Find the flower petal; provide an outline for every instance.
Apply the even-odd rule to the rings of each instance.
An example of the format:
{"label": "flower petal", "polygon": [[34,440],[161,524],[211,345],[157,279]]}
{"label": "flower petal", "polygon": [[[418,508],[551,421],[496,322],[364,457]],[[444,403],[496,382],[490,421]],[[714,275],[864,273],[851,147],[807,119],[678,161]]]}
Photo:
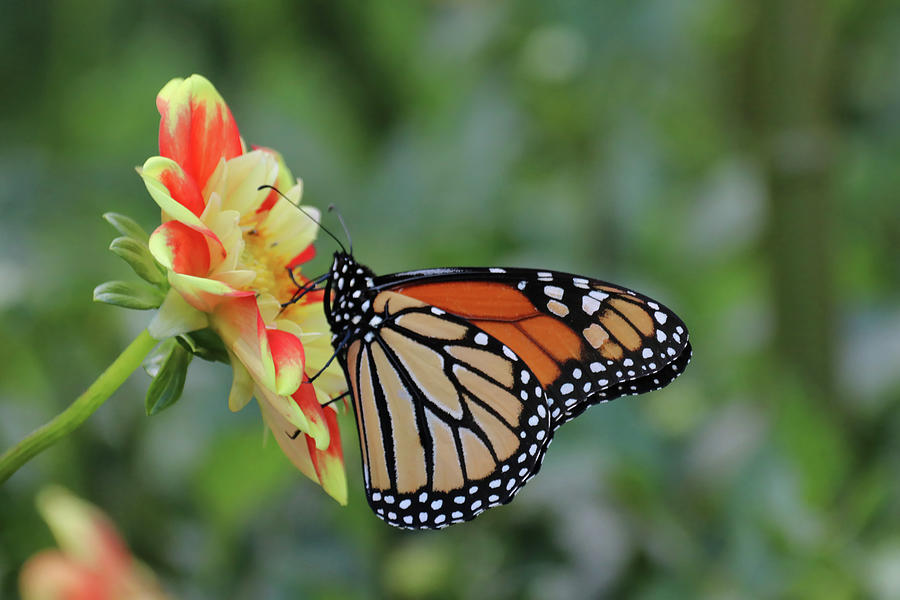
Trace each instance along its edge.
{"label": "flower petal", "polygon": [[308,423],[304,431],[313,441],[316,448],[323,450],[329,447],[330,441],[330,434],[325,417],[325,412],[320,403],[315,387],[307,379],[291,397],[303,413]]}
{"label": "flower petal", "polygon": [[282,200],[274,204],[258,226],[258,234],[265,239],[267,251],[274,259],[286,266],[291,265],[295,258],[309,247],[315,239],[318,231],[318,226],[316,222],[320,219],[320,210],[305,206],[301,208]]}
{"label": "flower petal", "polygon": [[203,188],[221,158],[229,159],[241,154],[243,150],[238,130],[231,113],[224,101],[212,84],[201,75],[193,75],[185,80],[173,79],[160,92],[157,98],[157,105],[161,118],[159,137],[161,155],[173,159],[184,167],[186,172],[194,178],[199,188]]}
{"label": "flower petal", "polygon": [[191,306],[203,312],[209,313],[213,312],[222,304],[237,298],[243,298],[248,297],[252,301],[255,292],[238,290],[220,281],[211,278],[197,277],[170,271],[168,275],[168,280],[171,286],[177,290]]}
{"label": "flower petal", "polygon": [[[299,303],[288,306],[281,314],[278,323],[281,328],[281,320],[288,320],[302,324],[303,333],[299,336],[306,356],[306,375],[311,376],[324,367],[334,353],[328,326],[321,304],[317,303]],[[315,382],[315,387],[330,397],[334,397],[346,391],[347,386],[343,371],[336,359],[319,376]]]}
{"label": "flower petal", "polygon": [[316,249],[313,244],[309,244],[305,249],[298,254],[288,263],[287,268],[292,269],[313,259],[316,255]]}
{"label": "flower petal", "polygon": [[207,314],[198,310],[189,304],[176,289],[170,289],[158,311],[152,320],[148,328],[150,335],[158,340],[209,327],[209,320]]}
{"label": "flower petal", "polygon": [[249,372],[233,354],[229,353],[231,365],[233,373],[233,380],[231,389],[229,393],[228,402],[229,409],[234,412],[241,410],[253,398],[254,382]]}
{"label": "flower petal", "polygon": [[306,416],[291,396],[285,396],[277,394],[265,386],[257,385],[255,388],[255,394],[260,404],[265,404],[279,414],[285,421],[288,425],[284,431],[290,435],[295,436],[297,431],[305,432],[311,430],[316,430],[316,428],[310,424]]}
{"label": "flower petal", "polygon": [[[195,201],[190,200],[188,195],[178,199],[172,194],[185,194],[181,184],[175,185],[175,191],[169,189],[163,180],[177,181],[181,178],[188,177],[177,163],[164,157],[151,157],[137,170],[151,196],[160,207],[165,215],[164,220],[175,219],[196,227],[205,227],[198,215],[194,211],[197,207]],[[200,210],[202,214],[203,207],[201,205]],[[201,197],[200,202],[204,202]]]}
{"label": "flower petal", "polygon": [[[270,148],[259,146],[253,146],[254,150],[265,152],[273,156],[278,165],[278,176],[273,185],[279,190],[286,190],[299,185],[299,189],[302,190],[302,186],[300,181],[295,181],[282,156],[280,153]],[[270,190],[268,195],[265,200],[257,210],[261,212],[268,210],[279,200],[280,196],[276,191]],[[300,196],[298,195],[295,202],[299,203]]]}
{"label": "flower petal", "polygon": [[23,600],[50,600],[105,599],[111,597],[111,585],[102,574],[95,570],[77,562],[57,551],[50,550],[38,553],[27,561],[20,572],[20,595]]}
{"label": "flower petal", "polygon": [[269,345],[265,324],[259,312],[255,297],[252,292],[246,292],[244,296],[232,298],[222,302],[216,308],[212,323],[228,349],[236,355],[238,359],[248,370],[259,385],[265,387],[272,392],[276,392],[276,374],[275,365]]}
{"label": "flower petal", "polygon": [[243,215],[256,211],[257,207],[264,201],[270,190],[259,190],[259,186],[273,184],[278,174],[278,164],[272,155],[259,151],[255,151],[229,160],[226,164],[226,175],[225,186],[222,194],[223,200],[223,210],[235,210]]}
{"label": "flower petal", "polygon": [[329,431],[331,442],[327,450],[323,451],[316,449],[314,441],[308,437],[307,442],[309,452],[318,478],[324,490],[342,505],[347,505],[347,487],[337,415],[334,410],[326,409],[325,416]]}
{"label": "flower petal", "polygon": [[271,430],[277,442],[284,453],[293,464],[305,475],[312,480],[318,483],[319,479],[311,458],[306,441],[306,436],[302,433],[293,438],[289,437],[297,430],[280,414],[271,406],[262,400],[259,404],[264,420]]}
{"label": "flower petal", "polygon": [[60,487],[51,487],[40,492],[37,501],[39,510],[51,529],[61,549],[68,555],[88,565],[115,573],[129,568],[132,562],[130,553],[125,543],[119,536],[115,527],[102,512]]}
{"label": "flower petal", "polygon": [[304,376],[305,358],[302,344],[297,337],[287,332],[274,329],[267,329],[266,332],[275,367],[275,392],[281,395],[291,395],[299,388]]}
{"label": "flower petal", "polygon": [[257,277],[257,272],[250,270],[236,270],[217,273],[211,277],[236,289],[241,289],[249,287]]}
{"label": "flower petal", "polygon": [[281,303],[273,296],[270,293],[262,292],[257,295],[257,303],[264,320],[268,324],[274,322],[282,310]]}
{"label": "flower petal", "polygon": [[140,169],[140,173],[149,189],[148,179],[157,181],[165,187],[170,197],[197,217],[201,215],[205,207],[205,203],[200,190],[193,179],[177,163],[170,159],[158,156],[149,158]]}
{"label": "flower petal", "polygon": [[167,268],[181,274],[197,277],[204,277],[209,274],[210,262],[210,254],[206,236],[185,224],[179,221],[172,220],[162,224],[152,233],[149,242],[150,251],[158,262]]}

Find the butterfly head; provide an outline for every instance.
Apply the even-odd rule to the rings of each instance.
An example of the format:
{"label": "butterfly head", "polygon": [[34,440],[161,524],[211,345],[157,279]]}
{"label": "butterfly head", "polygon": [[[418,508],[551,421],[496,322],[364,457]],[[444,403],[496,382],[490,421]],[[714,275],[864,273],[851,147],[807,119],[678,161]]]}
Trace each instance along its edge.
{"label": "butterfly head", "polygon": [[348,329],[354,328],[371,308],[371,293],[370,289],[373,284],[374,273],[367,267],[359,263],[347,252],[335,252],[325,293],[326,303],[326,315],[335,338],[342,338]]}

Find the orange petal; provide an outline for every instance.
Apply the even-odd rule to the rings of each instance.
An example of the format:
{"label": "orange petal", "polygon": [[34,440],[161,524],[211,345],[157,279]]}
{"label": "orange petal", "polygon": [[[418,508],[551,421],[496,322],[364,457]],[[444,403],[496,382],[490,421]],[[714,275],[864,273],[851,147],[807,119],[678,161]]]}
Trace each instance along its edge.
{"label": "orange petal", "polygon": [[193,178],[184,171],[178,164],[173,162],[158,170],[155,175],[168,190],[172,198],[187,208],[198,217],[202,215],[205,205],[201,192]]}
{"label": "orange petal", "polygon": [[61,549],[68,555],[90,566],[113,573],[129,568],[131,563],[131,555],[112,522],[97,508],[58,486],[52,486],[40,491],[37,500],[38,508],[50,527]]}
{"label": "orange petal", "polygon": [[347,505],[347,487],[337,415],[332,409],[325,409],[325,417],[328,427],[331,441],[327,450],[323,451],[316,449],[315,442],[307,436],[307,444],[312,461],[320,482],[324,490],[342,505]]}
{"label": "orange petal", "polygon": [[229,159],[242,154],[242,146],[238,130],[231,113],[224,101],[211,83],[202,76],[193,75],[186,80],[174,79],[163,88],[157,97],[157,106],[161,116],[159,139],[160,155],[177,161],[194,180],[198,188],[202,189],[222,158]]}
{"label": "orange petal", "polygon": [[308,421],[308,426],[305,432],[313,443],[315,447],[323,450],[328,448],[330,444],[330,435],[325,416],[325,412],[318,399],[314,386],[306,380],[297,390],[292,397]]}
{"label": "orange petal", "polygon": [[316,250],[314,245],[310,244],[301,252],[291,260],[287,266],[287,268],[291,269],[312,259],[316,256]]}
{"label": "orange petal", "polygon": [[274,392],[276,387],[276,373],[266,328],[258,307],[255,294],[248,292],[246,296],[231,298],[221,302],[215,309],[213,325],[227,347],[233,352],[259,385],[266,387]]}
{"label": "orange petal", "polygon": [[22,568],[19,579],[20,595],[23,600],[86,600],[90,599],[103,600],[111,599],[113,595],[112,591],[115,577],[104,577],[102,573],[76,561],[56,551],[44,551],[30,558]]}
{"label": "orange petal", "polygon": [[266,332],[275,367],[275,391],[281,395],[291,395],[299,388],[303,378],[303,373],[305,366],[305,358],[303,346],[296,336],[288,332],[269,328]]}
{"label": "orange petal", "polygon": [[[206,313],[213,313],[213,317],[218,315],[217,310],[223,305],[238,299],[249,299],[255,306],[255,293],[251,291],[244,291],[233,288],[226,283],[218,280],[204,277],[197,277],[178,273],[174,271],[169,271],[168,276],[169,283],[182,297],[188,304],[197,310]],[[217,324],[222,325],[220,317]]]}
{"label": "orange petal", "polygon": [[152,234],[149,243],[150,250],[153,255],[161,264],[177,273],[199,277],[208,276],[210,265],[210,252],[206,236],[179,221],[172,220],[162,224]]}

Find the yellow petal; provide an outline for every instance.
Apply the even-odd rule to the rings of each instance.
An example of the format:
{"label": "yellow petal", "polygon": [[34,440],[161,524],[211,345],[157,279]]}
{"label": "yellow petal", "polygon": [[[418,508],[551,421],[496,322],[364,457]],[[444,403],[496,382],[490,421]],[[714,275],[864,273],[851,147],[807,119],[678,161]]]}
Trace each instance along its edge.
{"label": "yellow petal", "polygon": [[254,390],[254,383],[252,377],[248,371],[233,354],[230,354],[233,374],[233,381],[228,400],[229,409],[234,412],[241,410],[252,399]]}

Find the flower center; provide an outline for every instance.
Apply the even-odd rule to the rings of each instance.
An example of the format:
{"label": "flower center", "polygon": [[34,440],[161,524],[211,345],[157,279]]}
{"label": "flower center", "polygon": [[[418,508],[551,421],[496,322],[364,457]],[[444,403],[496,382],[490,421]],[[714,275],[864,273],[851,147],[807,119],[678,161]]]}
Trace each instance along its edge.
{"label": "flower center", "polygon": [[254,216],[249,223],[242,223],[244,246],[240,259],[241,267],[252,270],[256,273],[256,278],[249,287],[258,292],[269,293],[280,302],[288,301],[296,288],[290,278],[284,258],[281,254],[273,251],[273,243],[270,237]]}

